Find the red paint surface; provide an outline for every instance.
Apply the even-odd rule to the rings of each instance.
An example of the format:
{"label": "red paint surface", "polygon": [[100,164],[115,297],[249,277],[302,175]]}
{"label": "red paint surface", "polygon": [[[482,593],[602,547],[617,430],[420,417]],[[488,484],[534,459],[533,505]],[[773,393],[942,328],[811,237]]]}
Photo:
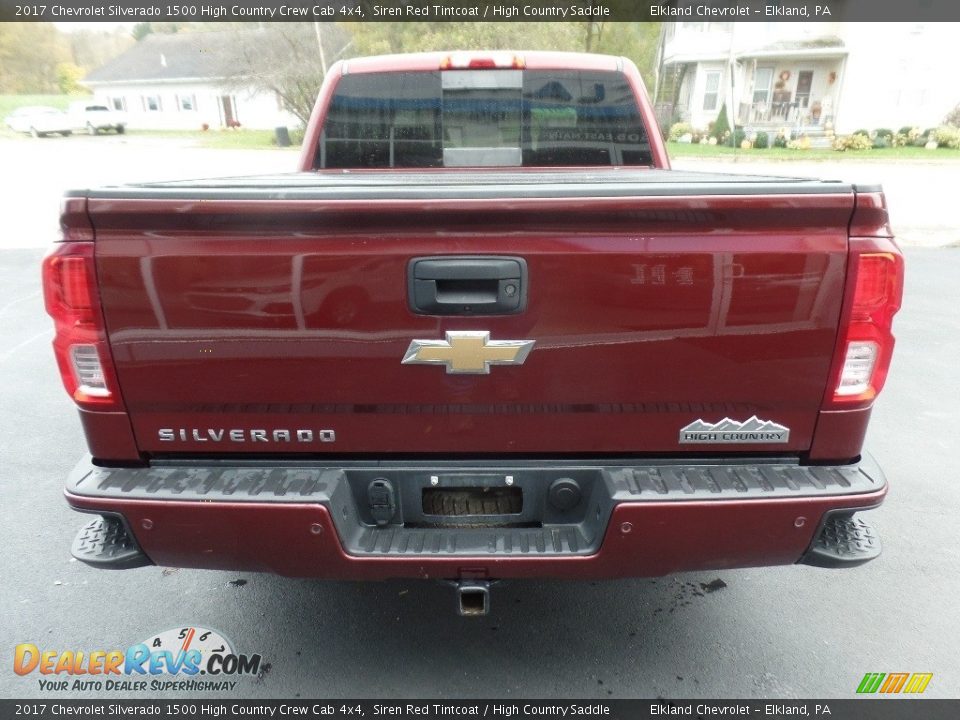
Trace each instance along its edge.
{"label": "red paint surface", "polygon": [[[809,448],[837,337],[852,194],[808,196],[683,197],[580,200],[392,201],[371,206],[365,202],[284,201],[90,200],[102,300],[119,382],[140,449],[147,452],[530,453],[585,452],[596,453],[710,451],[710,446],[677,445],[679,429],[694,420],[746,419],[753,414],[791,428],[789,446],[739,445],[737,451],[804,452]],[[407,305],[407,263],[414,256],[446,254],[518,255],[528,260],[528,308],[520,315],[464,318],[413,315]],[[441,367],[399,364],[412,338],[442,339],[446,330],[489,330],[493,339],[533,339],[537,345],[523,366],[494,367],[489,375],[447,375]],[[240,428],[336,430],[336,443],[299,444],[159,442],[160,428]]]}
{"label": "red paint surface", "polygon": [[[75,508],[123,513],[143,550],[157,565],[270,572],[289,576],[376,580],[392,578],[522,577],[601,578],[656,576],[685,571],[796,563],[809,545],[822,515],[827,509],[872,507],[882,502],[887,488],[877,492],[855,496],[767,500],[655,503],[624,503],[615,507],[599,552],[590,556],[552,557],[519,556],[494,558],[485,556],[455,558],[439,556],[373,557],[350,556],[344,552],[328,511],[321,505],[104,500],[67,494],[67,501]],[[623,522],[633,525],[629,533],[622,532]],[[320,534],[310,531],[313,524],[322,526]],[[145,519],[152,522],[151,530],[144,530]]]}
{"label": "red paint surface", "polygon": [[126,412],[105,412],[89,411],[77,408],[88,444],[90,455],[104,461],[115,460],[134,459],[138,457],[138,450],[131,426],[129,417]]}
{"label": "red paint surface", "polygon": [[829,462],[845,459],[851,462],[860,456],[873,406],[868,407],[853,410],[825,411],[820,412],[813,443],[808,456],[810,461]]}

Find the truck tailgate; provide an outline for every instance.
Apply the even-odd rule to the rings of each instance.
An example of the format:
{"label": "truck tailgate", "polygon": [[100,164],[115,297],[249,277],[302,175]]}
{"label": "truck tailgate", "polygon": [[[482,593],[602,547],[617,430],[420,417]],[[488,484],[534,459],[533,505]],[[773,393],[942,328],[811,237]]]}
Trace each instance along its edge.
{"label": "truck tailgate", "polygon": [[[798,454],[809,448],[836,341],[855,188],[837,183],[646,170],[563,171],[557,172],[326,173],[132,186],[83,191],[95,233],[97,270],[108,335],[123,398],[141,451],[148,454],[317,453],[357,456],[524,454],[536,455],[725,452]],[[525,310],[514,314],[461,316],[417,314],[410,309],[408,269],[412,258],[459,255],[522,258],[527,265]],[[450,331],[484,331],[492,341],[535,341],[523,364],[491,364],[489,373],[450,373],[445,365],[401,364],[413,341],[442,341]],[[726,443],[684,440],[683,430],[709,429],[726,420],[725,428],[745,431]],[[745,434],[780,426],[788,432]]]}

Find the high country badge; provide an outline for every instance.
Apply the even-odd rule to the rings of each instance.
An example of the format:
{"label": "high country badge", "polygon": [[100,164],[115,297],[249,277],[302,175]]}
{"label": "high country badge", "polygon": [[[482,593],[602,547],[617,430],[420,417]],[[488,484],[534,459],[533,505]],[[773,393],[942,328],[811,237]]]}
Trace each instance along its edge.
{"label": "high country badge", "polygon": [[699,419],[682,428],[679,433],[679,443],[684,444],[782,444],[788,442],[790,429],[775,422],[760,420],[756,415],[743,422],[738,422],[727,417],[713,424]]}

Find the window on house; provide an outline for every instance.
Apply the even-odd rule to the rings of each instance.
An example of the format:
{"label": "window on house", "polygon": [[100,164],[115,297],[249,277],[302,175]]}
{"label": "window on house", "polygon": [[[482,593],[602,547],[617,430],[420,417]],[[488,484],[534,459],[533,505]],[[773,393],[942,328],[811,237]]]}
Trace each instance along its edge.
{"label": "window on house", "polygon": [[703,110],[708,111],[717,110],[718,104],[721,72],[708,72],[705,76],[705,86],[703,106]]}
{"label": "window on house", "polygon": [[148,112],[158,112],[162,110],[162,106],[160,96],[156,95],[142,96],[143,106],[144,110]]}
{"label": "window on house", "polygon": [[705,24],[704,22],[682,22],[681,26],[684,30],[700,32],[704,30]]}
{"label": "window on house", "polygon": [[754,78],[752,102],[755,104],[768,104],[770,100],[770,96],[773,74],[773,68],[769,67],[761,67],[756,69]]}
{"label": "window on house", "polygon": [[110,105],[114,111],[127,111],[126,102],[124,97],[114,97],[110,99]]}
{"label": "window on house", "polygon": [[195,95],[177,95],[179,111],[194,111],[196,107]]}

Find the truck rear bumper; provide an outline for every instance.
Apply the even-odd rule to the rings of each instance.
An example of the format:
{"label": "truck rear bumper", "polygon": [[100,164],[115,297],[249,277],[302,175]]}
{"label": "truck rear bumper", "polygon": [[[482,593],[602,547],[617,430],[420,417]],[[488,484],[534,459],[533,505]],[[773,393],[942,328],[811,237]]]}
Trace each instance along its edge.
{"label": "truck rear bumper", "polygon": [[[336,467],[261,462],[171,463],[143,468],[102,468],[85,459],[71,473],[65,493],[70,506],[79,511],[104,515],[107,526],[86,527],[73,547],[77,558],[101,567],[131,567],[151,563],[168,566],[271,572],[288,576],[348,579],[429,578],[495,579],[517,577],[596,578],[657,576],[686,571],[799,563],[827,566],[857,565],[879,554],[877,538],[852,513],[879,506],[888,490],[885,478],[873,459],[865,455],[859,463],[839,466],[801,466],[788,460],[621,462],[588,463],[532,461],[484,463],[346,463]],[[510,508],[485,498],[520,498]],[[478,493],[480,505],[466,505],[471,493]]]}

